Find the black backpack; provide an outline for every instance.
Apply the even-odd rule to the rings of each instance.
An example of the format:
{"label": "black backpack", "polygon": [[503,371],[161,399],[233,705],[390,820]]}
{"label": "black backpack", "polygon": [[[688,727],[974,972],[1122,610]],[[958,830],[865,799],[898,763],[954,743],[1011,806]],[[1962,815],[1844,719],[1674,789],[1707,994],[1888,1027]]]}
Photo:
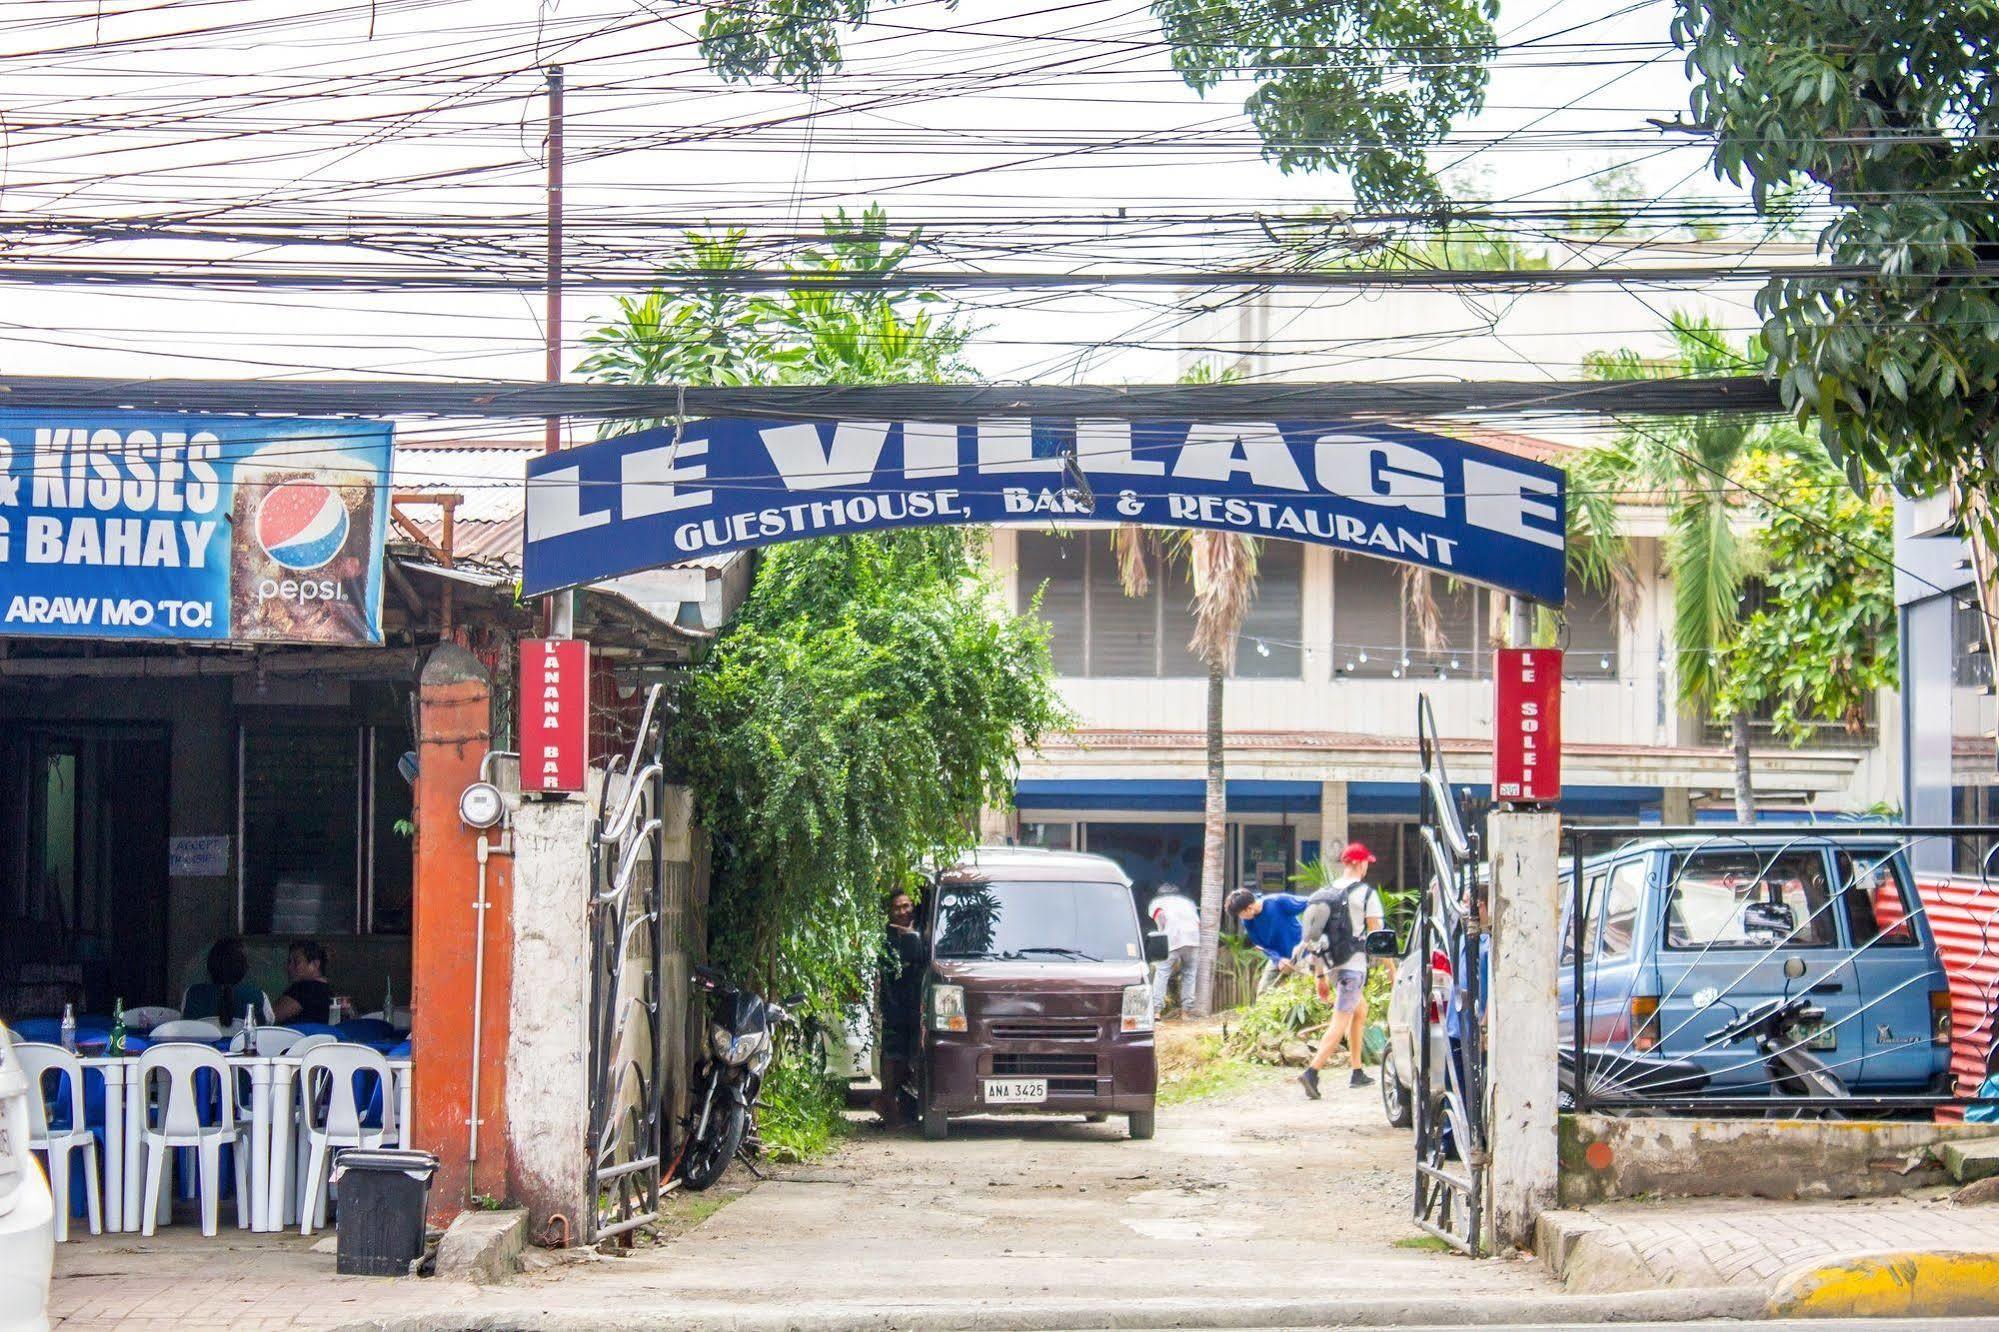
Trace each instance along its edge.
{"label": "black backpack", "polygon": [[1320,947],[1333,967],[1339,967],[1360,951],[1361,943],[1355,931],[1348,903],[1352,892],[1365,889],[1364,883],[1358,881],[1342,887],[1321,889],[1306,900],[1308,905],[1324,905],[1331,907]]}

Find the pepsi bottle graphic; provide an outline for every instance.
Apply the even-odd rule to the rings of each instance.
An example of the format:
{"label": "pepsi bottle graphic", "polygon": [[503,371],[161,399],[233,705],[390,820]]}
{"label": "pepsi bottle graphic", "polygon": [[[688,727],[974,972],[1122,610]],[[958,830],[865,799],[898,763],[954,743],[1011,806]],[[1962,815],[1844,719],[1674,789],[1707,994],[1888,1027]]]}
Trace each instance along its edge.
{"label": "pepsi bottle graphic", "polygon": [[230,636],[237,639],[310,643],[364,643],[372,641],[367,594],[376,489],[371,472],[334,465],[299,466],[299,454],[279,444],[241,459],[234,469],[230,587]]}

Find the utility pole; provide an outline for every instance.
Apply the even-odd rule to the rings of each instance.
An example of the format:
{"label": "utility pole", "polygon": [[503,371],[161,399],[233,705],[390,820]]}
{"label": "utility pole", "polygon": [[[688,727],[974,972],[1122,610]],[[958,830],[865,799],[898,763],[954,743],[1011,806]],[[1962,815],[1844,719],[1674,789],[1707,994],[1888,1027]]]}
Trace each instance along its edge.
{"label": "utility pole", "polygon": [[[564,75],[561,66],[551,66],[546,72],[548,130],[547,153],[547,236],[545,330],[545,379],[552,385],[563,379],[563,333],[562,310],[563,269]],[[548,600],[546,629],[552,638],[570,638],[574,631],[575,593],[562,591]],[[545,420],[544,453],[552,453],[561,448],[561,418],[553,415]]]}
{"label": "utility pole", "polygon": [[[561,66],[552,66],[546,72],[547,113],[548,117],[546,258],[545,379],[553,385],[563,378],[562,353],[563,211],[563,133],[564,75]],[[545,452],[552,453],[560,449],[560,417],[547,417],[545,428]]]}

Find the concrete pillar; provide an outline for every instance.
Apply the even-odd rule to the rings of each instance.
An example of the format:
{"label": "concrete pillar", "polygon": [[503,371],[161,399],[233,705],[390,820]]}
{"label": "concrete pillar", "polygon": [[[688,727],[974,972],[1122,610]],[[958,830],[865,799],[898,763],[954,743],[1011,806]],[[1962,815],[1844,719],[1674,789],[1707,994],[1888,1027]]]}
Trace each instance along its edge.
{"label": "concrete pillar", "polygon": [[477,832],[460,821],[457,802],[464,789],[475,781],[490,744],[491,688],[485,668],[467,649],[447,642],[432,651],[421,673],[418,703],[418,775],[415,788],[414,908],[412,938],[413,1069],[412,1144],[439,1155],[439,1170],[430,1193],[431,1220],[441,1225],[466,1207],[473,1193],[502,1193],[505,1175],[503,1052],[506,1046],[511,947],[508,922],[513,893],[505,859],[493,859],[487,867],[484,964],[480,985],[484,1010],[478,1015],[480,1152],[476,1171],[471,1153],[475,963],[479,933]]}
{"label": "concrete pillar", "polygon": [[588,1207],[586,1170],[589,1132],[590,876],[591,803],[584,799],[524,800],[512,820],[517,890],[511,942],[516,983],[510,1008],[510,1035],[505,1050],[510,1198],[529,1209],[530,1236],[543,1236],[556,1216],[571,1243],[584,1236]]}
{"label": "concrete pillar", "polygon": [[1560,946],[1559,817],[1556,813],[1495,810],[1488,819],[1493,911],[1487,1028],[1490,1054],[1488,1095],[1491,1168],[1488,1191],[1488,1218],[1495,1248],[1530,1246],[1538,1213],[1555,1204],[1558,1166],[1558,991]]}
{"label": "concrete pillar", "polygon": [[1348,803],[1348,784],[1343,780],[1322,780],[1320,801],[1321,857],[1329,865],[1334,864],[1350,839]]}
{"label": "concrete pillar", "polygon": [[1691,793],[1690,789],[1683,787],[1665,787],[1662,792],[1661,820],[1665,826],[1691,826],[1694,822]]}

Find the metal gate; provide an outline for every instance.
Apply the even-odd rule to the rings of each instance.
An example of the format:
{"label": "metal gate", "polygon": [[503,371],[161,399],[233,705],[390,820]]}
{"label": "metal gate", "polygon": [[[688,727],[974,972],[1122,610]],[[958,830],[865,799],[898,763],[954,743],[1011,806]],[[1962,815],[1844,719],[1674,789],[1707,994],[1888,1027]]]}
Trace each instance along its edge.
{"label": "metal gate", "polygon": [[590,1039],[589,1204],[583,1241],[593,1244],[652,1222],[658,1214],[666,1136],[665,1075],[670,1057],[665,1021],[665,841],[661,813],[665,799],[661,686],[653,685],[629,753],[612,757],[598,792],[591,846],[590,948],[591,952]]}
{"label": "metal gate", "polygon": [[1419,698],[1418,734],[1421,763],[1421,834],[1428,868],[1408,954],[1420,970],[1412,1033],[1414,1074],[1412,1094],[1416,1150],[1414,1218],[1419,1227],[1474,1257],[1485,1252],[1482,1213],[1487,1190],[1486,1059],[1483,998],[1490,916],[1486,883],[1481,880],[1475,839],[1466,829],[1461,804],[1452,792],[1428,695]]}

